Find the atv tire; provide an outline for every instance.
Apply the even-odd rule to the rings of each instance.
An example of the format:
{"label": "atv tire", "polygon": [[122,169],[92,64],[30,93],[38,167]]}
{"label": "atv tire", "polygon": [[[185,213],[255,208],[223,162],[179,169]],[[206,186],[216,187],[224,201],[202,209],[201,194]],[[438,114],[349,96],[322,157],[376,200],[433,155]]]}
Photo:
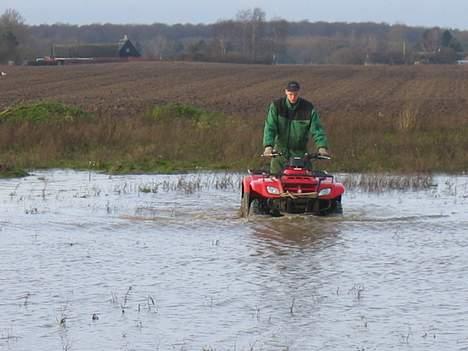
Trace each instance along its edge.
{"label": "atv tire", "polygon": [[241,199],[240,216],[243,218],[245,218],[249,216],[251,204],[250,195],[250,193],[246,192],[244,192]]}
{"label": "atv tire", "polygon": [[261,203],[259,199],[253,199],[251,202],[249,214],[254,215],[259,215],[263,214]]}

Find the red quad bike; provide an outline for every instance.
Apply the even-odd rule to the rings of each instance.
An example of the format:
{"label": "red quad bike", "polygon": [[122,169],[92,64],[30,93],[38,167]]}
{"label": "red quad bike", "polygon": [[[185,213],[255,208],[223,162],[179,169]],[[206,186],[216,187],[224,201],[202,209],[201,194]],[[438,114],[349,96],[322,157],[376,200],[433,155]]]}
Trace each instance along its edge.
{"label": "red quad bike", "polygon": [[[335,181],[334,176],[324,171],[313,170],[311,160],[332,159],[327,156],[307,154],[303,157],[295,157],[290,159],[287,165],[278,176],[264,171],[253,171],[249,170],[249,174],[243,178],[242,189],[241,207],[240,212],[242,217],[247,217],[252,214],[261,214],[279,216],[286,213],[324,215],[342,213],[341,197],[345,190],[343,185]],[[279,156],[279,154],[273,154],[272,157]]]}

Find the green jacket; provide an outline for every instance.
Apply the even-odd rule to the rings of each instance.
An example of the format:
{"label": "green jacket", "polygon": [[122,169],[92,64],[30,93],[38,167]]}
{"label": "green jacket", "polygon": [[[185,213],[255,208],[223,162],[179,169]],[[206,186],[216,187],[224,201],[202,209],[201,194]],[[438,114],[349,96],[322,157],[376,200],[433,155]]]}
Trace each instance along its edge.
{"label": "green jacket", "polygon": [[263,142],[264,147],[268,146],[272,146],[286,157],[302,157],[307,150],[307,144],[310,136],[312,136],[315,142],[317,148],[323,147],[328,148],[328,143],[325,131],[320,121],[319,115],[312,104],[305,99],[299,98],[296,104],[292,105],[286,97],[274,101],[270,104],[267,117],[265,122]]}

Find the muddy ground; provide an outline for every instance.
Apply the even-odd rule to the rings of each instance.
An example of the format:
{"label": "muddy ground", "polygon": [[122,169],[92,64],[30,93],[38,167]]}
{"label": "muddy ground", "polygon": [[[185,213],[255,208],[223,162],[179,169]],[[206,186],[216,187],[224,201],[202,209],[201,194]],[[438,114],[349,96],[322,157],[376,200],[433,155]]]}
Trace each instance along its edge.
{"label": "muddy ground", "polygon": [[359,115],[380,116],[407,111],[412,113],[449,115],[462,118],[468,107],[468,67],[460,65],[414,66],[323,66],[283,65],[276,66],[169,62],[134,62],[90,65],[73,65],[58,67],[16,67],[0,66],[7,75],[0,78],[0,111],[16,103],[40,99],[55,100],[80,106],[86,110],[104,114],[131,115],[143,112],[152,105],[164,102],[178,102],[195,105],[211,110],[248,118],[263,116],[269,101],[281,95],[287,80],[298,80],[303,86],[303,95],[315,103],[322,116],[329,115],[342,118]]}

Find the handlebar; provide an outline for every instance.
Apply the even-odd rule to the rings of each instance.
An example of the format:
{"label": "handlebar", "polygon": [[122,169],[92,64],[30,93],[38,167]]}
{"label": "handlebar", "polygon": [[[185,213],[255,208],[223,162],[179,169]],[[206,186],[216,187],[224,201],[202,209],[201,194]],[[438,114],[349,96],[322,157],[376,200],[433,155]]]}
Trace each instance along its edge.
{"label": "handlebar", "polygon": [[263,153],[259,156],[264,157],[277,157],[282,156],[282,154],[278,152],[274,152],[270,154],[265,154]]}
{"label": "handlebar", "polygon": [[[315,159],[316,160],[331,160],[331,156],[327,155],[322,155],[317,153],[311,154],[305,153],[303,158],[309,160]],[[259,156],[264,157],[273,157],[271,158],[282,156],[282,153],[278,152],[273,152],[273,153],[269,155],[262,154]]]}
{"label": "handlebar", "polygon": [[311,158],[315,159],[326,160],[330,160],[332,159],[331,156],[327,155],[316,154],[312,157]]}

